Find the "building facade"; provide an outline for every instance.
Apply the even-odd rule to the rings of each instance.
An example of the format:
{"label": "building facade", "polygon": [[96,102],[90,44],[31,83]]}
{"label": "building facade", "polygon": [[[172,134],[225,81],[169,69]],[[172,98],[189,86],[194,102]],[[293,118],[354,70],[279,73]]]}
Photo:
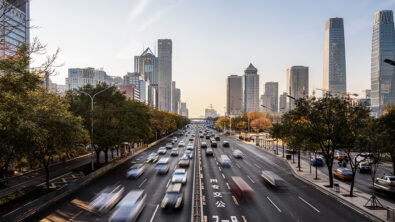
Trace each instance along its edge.
{"label": "building facade", "polygon": [[278,112],[278,82],[266,82],[265,85],[265,91],[263,97],[261,95],[261,100],[262,100],[261,104],[265,106],[264,110],[268,109],[269,112]]}
{"label": "building facade", "polygon": [[180,113],[180,115],[187,117],[189,116],[189,112],[188,111],[186,102],[181,102]]}
{"label": "building facade", "polygon": [[[304,66],[293,66],[287,69],[287,94],[296,99],[298,99],[304,97],[308,97],[309,91],[309,68]],[[288,102],[289,107],[288,110],[295,108],[295,104],[293,99],[290,99]]]}
{"label": "building facade", "polygon": [[227,99],[226,107],[227,111],[227,115],[240,115],[243,111],[243,80],[242,76],[235,75],[231,75],[227,77],[226,82],[226,87],[227,93],[226,91]]}
{"label": "building facade", "polygon": [[172,71],[172,39],[159,39],[158,42],[158,109],[165,111],[171,111],[171,93]]}
{"label": "building facade", "polygon": [[158,59],[152,52],[148,47],[140,56],[135,56],[134,59],[134,72],[139,73],[140,73],[141,77],[150,84],[157,87],[158,85]]}
{"label": "building facade", "polygon": [[30,40],[30,21],[30,0],[15,0],[11,1],[7,0],[0,0],[0,8],[2,9],[0,19],[0,27],[2,27],[0,30],[0,59],[3,59],[9,56],[13,56],[21,45],[25,43],[29,44]]}
{"label": "building facade", "polygon": [[107,75],[105,71],[101,69],[96,69],[89,67],[87,68],[72,68],[68,69],[68,78],[66,78],[66,84],[69,90],[77,89],[86,85],[90,85],[94,87],[99,84],[103,84],[104,83],[108,85],[114,85],[120,81],[118,77],[114,79],[113,77]]}
{"label": "building facade", "polygon": [[393,12],[390,10],[384,10],[376,13],[375,14],[373,29],[371,64],[371,102],[372,114],[375,116],[379,116],[385,106],[389,104],[395,104],[395,67],[389,64],[384,63],[384,59],[388,59],[395,60],[395,37],[393,16]]}
{"label": "building facade", "polygon": [[250,63],[250,65],[245,69],[244,80],[244,111],[246,112],[255,111],[259,110],[259,76],[257,73],[258,70]]}
{"label": "building facade", "polygon": [[[326,21],[325,31],[324,54],[323,86],[324,89],[335,90],[345,92],[347,91],[346,82],[346,70],[345,49],[344,26],[342,18],[331,18]],[[341,94],[332,94],[338,96],[344,96]]]}
{"label": "building facade", "polygon": [[128,100],[131,100],[140,101],[140,95],[139,90],[137,86],[132,84],[129,84],[125,85],[120,85],[119,87],[119,91],[125,95]]}
{"label": "building facade", "polygon": [[279,100],[279,112],[282,113],[286,113],[288,110],[287,100],[288,96],[287,98],[287,94],[286,92],[282,92],[284,93],[280,95]]}

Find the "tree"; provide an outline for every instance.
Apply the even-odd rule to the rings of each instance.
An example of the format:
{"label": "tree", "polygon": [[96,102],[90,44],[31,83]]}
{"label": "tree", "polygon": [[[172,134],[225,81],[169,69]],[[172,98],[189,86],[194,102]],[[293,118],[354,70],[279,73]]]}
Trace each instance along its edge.
{"label": "tree", "polygon": [[394,176],[395,174],[395,106],[388,106],[385,110],[382,115],[379,119],[381,124],[381,127],[386,131],[389,136],[389,145],[387,146],[385,151],[388,153],[392,161],[393,171]]}
{"label": "tree", "polygon": [[232,118],[224,116],[226,117],[221,117],[216,121],[215,126],[223,131],[225,131],[225,129],[229,129],[230,127],[230,121],[231,119]]}

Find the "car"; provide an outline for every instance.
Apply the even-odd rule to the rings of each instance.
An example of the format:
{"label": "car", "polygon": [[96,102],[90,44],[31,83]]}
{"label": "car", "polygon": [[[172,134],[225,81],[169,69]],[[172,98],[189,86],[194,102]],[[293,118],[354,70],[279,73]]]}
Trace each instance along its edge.
{"label": "car", "polygon": [[243,158],[243,154],[242,151],[241,151],[238,149],[237,149],[233,151],[233,156],[236,158]]}
{"label": "car", "polygon": [[146,162],[149,163],[155,163],[157,162],[159,157],[157,153],[151,153],[147,158]]}
{"label": "car", "polygon": [[177,168],[173,174],[172,179],[172,183],[179,183],[186,184],[187,180],[187,173],[185,169],[182,169],[178,168],[178,170]]}
{"label": "car", "polygon": [[173,148],[173,144],[171,143],[167,143],[166,145],[166,149],[170,149]]}
{"label": "car", "polygon": [[211,147],[217,147],[217,145],[216,141],[211,141]]}
{"label": "car", "polygon": [[387,186],[395,187],[395,176],[387,176],[385,175],[380,178],[376,178],[376,183],[379,184]]}
{"label": "car", "polygon": [[213,152],[212,148],[207,148],[206,151],[206,156],[213,156]]}
{"label": "car", "polygon": [[338,150],[335,150],[334,154],[334,158],[339,160],[341,159],[343,159],[341,160],[346,159],[346,157],[344,153]]}
{"label": "car", "polygon": [[223,167],[231,167],[231,161],[227,155],[223,154],[220,156],[220,162]]}
{"label": "car", "polygon": [[194,141],[194,137],[190,137],[189,140],[190,141]]}
{"label": "car", "polygon": [[334,177],[338,178],[339,179],[346,180],[350,180],[352,177],[352,173],[350,169],[341,167],[339,168],[338,168],[334,171],[333,172]]}
{"label": "car", "polygon": [[214,137],[216,141],[220,141],[220,136],[219,135],[215,135]]}
{"label": "car", "polygon": [[178,141],[178,138],[176,137],[171,138],[176,142]]}
{"label": "car", "polygon": [[205,142],[201,142],[201,148],[207,148],[207,143]]}
{"label": "car", "polygon": [[371,167],[367,162],[360,162],[359,165],[359,169],[360,173],[365,173],[363,172],[370,173],[372,168]]}
{"label": "car", "polygon": [[92,210],[101,213],[105,213],[109,211],[118,203],[121,198],[124,191],[124,187],[121,185],[117,185],[119,186],[109,186],[104,189],[98,194],[95,197],[90,203],[89,206]]}
{"label": "car", "polygon": [[253,190],[241,177],[237,176],[231,176],[231,181],[229,182],[231,190],[241,201],[245,202],[250,201],[254,201],[255,199],[253,194]]}
{"label": "car", "polygon": [[190,161],[188,157],[184,155],[179,161],[178,166],[184,168],[188,168],[190,164]]}
{"label": "car", "polygon": [[190,159],[192,159],[193,155],[193,152],[190,150],[186,150],[188,151],[185,151],[184,155]]}
{"label": "car", "polygon": [[161,158],[157,163],[155,169],[156,170],[158,174],[167,174],[169,170],[169,158]]}
{"label": "car", "polygon": [[284,188],[285,186],[285,181],[277,175],[271,171],[265,170],[263,170],[261,174],[261,177],[263,181],[269,185],[274,188]]}
{"label": "car", "polygon": [[179,149],[177,148],[172,148],[170,155],[173,156],[178,156],[179,154]]}
{"label": "car", "polygon": [[323,166],[324,164],[323,158],[319,156],[315,157],[312,157],[311,160],[311,165],[316,166]]}
{"label": "car", "polygon": [[178,145],[178,147],[184,147],[185,145],[184,141],[180,141]]}
{"label": "car", "polygon": [[210,139],[210,135],[206,135],[205,138],[206,139]]}
{"label": "car", "polygon": [[201,133],[199,137],[201,138],[204,138],[204,135],[202,134]]}
{"label": "car", "polygon": [[147,195],[144,190],[132,190],[119,202],[109,219],[110,222],[127,221],[136,221],[138,217],[144,208],[146,200]]}
{"label": "car", "polygon": [[161,208],[164,209],[179,209],[183,207],[184,195],[182,189],[182,185],[181,183],[177,183],[175,184],[171,184],[167,189],[164,197],[161,202]]}
{"label": "car", "polygon": [[228,141],[224,141],[222,145],[224,147],[229,147],[230,146]]}
{"label": "car", "polygon": [[194,149],[194,145],[192,144],[188,144],[186,148],[188,150],[193,150]]}
{"label": "car", "polygon": [[166,147],[160,147],[158,150],[158,154],[162,155],[166,154],[166,151],[167,153]]}
{"label": "car", "polygon": [[145,168],[144,164],[135,164],[131,166],[128,170],[126,174],[126,177],[129,178],[137,178],[143,174]]}

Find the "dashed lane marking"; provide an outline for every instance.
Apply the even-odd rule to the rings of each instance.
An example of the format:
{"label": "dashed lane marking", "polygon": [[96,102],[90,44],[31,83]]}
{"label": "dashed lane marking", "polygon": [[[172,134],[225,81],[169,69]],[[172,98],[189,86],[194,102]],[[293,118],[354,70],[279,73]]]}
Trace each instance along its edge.
{"label": "dashed lane marking", "polygon": [[253,184],[254,183],[255,183],[250,176],[247,175],[247,176]]}
{"label": "dashed lane marking", "polygon": [[317,212],[320,213],[320,211],[316,208],[301,197],[299,196],[298,198],[308,205]]}
{"label": "dashed lane marking", "polygon": [[225,176],[222,172],[222,176],[225,180]]}
{"label": "dashed lane marking", "polygon": [[74,221],[74,219],[78,217],[83,211],[79,211],[79,212],[72,216],[68,221],[71,221],[69,222]]}
{"label": "dashed lane marking", "polygon": [[268,197],[266,198],[271,202],[273,206],[275,206],[276,209],[281,213],[282,212],[280,208]]}
{"label": "dashed lane marking", "polygon": [[141,188],[141,187],[147,180],[147,178],[145,178],[143,182],[137,187],[140,188]]}
{"label": "dashed lane marking", "polygon": [[238,168],[241,168],[239,164],[237,162],[236,165]]}
{"label": "dashed lane marking", "polygon": [[261,168],[259,165],[255,164],[253,165],[257,166],[260,170]]}
{"label": "dashed lane marking", "polygon": [[239,204],[235,196],[233,195],[232,194],[232,198],[235,204],[238,206]]}
{"label": "dashed lane marking", "polygon": [[169,186],[170,180],[169,178],[167,185],[166,184],[166,188]]}
{"label": "dashed lane marking", "polygon": [[150,220],[150,222],[152,222],[155,216],[159,206],[159,204],[157,204],[156,208]]}
{"label": "dashed lane marking", "polygon": [[222,171],[221,167],[218,167],[220,172],[221,171]]}
{"label": "dashed lane marking", "polygon": [[226,183],[228,189],[230,190],[230,187],[228,183]]}
{"label": "dashed lane marking", "polygon": [[247,220],[245,216],[242,216],[243,222],[247,222]]}
{"label": "dashed lane marking", "polygon": [[205,214],[204,218],[204,222],[207,222],[207,216]]}

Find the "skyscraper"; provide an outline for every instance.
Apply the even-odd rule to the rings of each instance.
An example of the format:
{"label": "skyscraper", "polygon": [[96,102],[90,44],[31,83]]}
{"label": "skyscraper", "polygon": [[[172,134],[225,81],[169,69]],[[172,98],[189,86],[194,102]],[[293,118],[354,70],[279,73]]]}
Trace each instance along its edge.
{"label": "skyscraper", "polygon": [[243,91],[242,76],[233,75],[229,75],[231,76],[228,76],[226,81],[227,99],[227,106],[226,104],[227,110],[227,114],[230,115],[239,115],[242,113],[243,109]]}
{"label": "skyscraper", "polygon": [[17,50],[19,46],[24,43],[29,43],[30,35],[30,21],[30,0],[0,0],[0,7],[2,11],[1,13],[0,20],[1,27],[0,34],[0,59],[3,59],[9,56],[13,56]]}
{"label": "skyscraper", "polygon": [[250,63],[250,65],[245,69],[244,80],[244,111],[246,112],[255,111],[259,110],[259,76],[257,73],[258,70]]}
{"label": "skyscraper", "polygon": [[188,117],[189,113],[188,109],[187,108],[186,102],[181,102],[180,113],[180,115],[187,117]]}
{"label": "skyscraper", "polygon": [[384,107],[390,103],[395,104],[395,67],[389,64],[384,63],[384,59],[388,59],[395,60],[395,37],[393,16],[393,12],[390,10],[384,10],[375,13],[375,16],[373,28],[372,47],[371,64],[371,105],[372,111],[375,116],[379,116]]}
{"label": "skyscraper", "polygon": [[114,78],[110,76],[108,76],[104,70],[100,69],[96,69],[89,67],[87,68],[69,68],[68,71],[68,78],[66,78],[66,84],[68,88],[68,90],[77,89],[86,85],[91,85],[95,87],[96,85],[104,83],[108,85],[113,85],[118,83],[118,78]]}
{"label": "skyscraper", "polygon": [[[287,94],[297,99],[304,97],[308,97],[309,91],[309,72],[308,67],[302,66],[293,66],[287,69]],[[289,106],[289,110],[295,108],[295,104],[293,100],[291,99],[288,104]]]}
{"label": "skyscraper", "polygon": [[[325,31],[324,54],[323,86],[324,89],[336,90],[345,92],[347,91],[346,84],[346,71],[345,50],[344,29],[343,18],[331,18],[326,21]],[[341,94],[333,94],[335,95],[342,96]]]}
{"label": "skyscraper", "polygon": [[158,109],[166,111],[171,111],[171,93],[172,71],[172,39],[158,39],[158,63],[159,67],[158,76]]}
{"label": "skyscraper", "polygon": [[177,107],[176,102],[177,104],[176,95],[176,82],[174,81],[172,81],[171,86],[171,112],[177,113]]}
{"label": "skyscraper", "polygon": [[175,102],[175,107],[174,112],[180,114],[180,108],[181,90],[179,88],[175,88],[175,96],[174,94]]}
{"label": "skyscraper", "polygon": [[288,108],[287,103],[287,94],[285,91],[281,96],[280,94],[279,103],[279,111],[280,113],[284,113],[287,112]]}
{"label": "skyscraper", "polygon": [[265,90],[264,97],[261,97],[263,100],[262,104],[268,108],[270,112],[278,112],[278,82],[266,82],[265,85]]}

